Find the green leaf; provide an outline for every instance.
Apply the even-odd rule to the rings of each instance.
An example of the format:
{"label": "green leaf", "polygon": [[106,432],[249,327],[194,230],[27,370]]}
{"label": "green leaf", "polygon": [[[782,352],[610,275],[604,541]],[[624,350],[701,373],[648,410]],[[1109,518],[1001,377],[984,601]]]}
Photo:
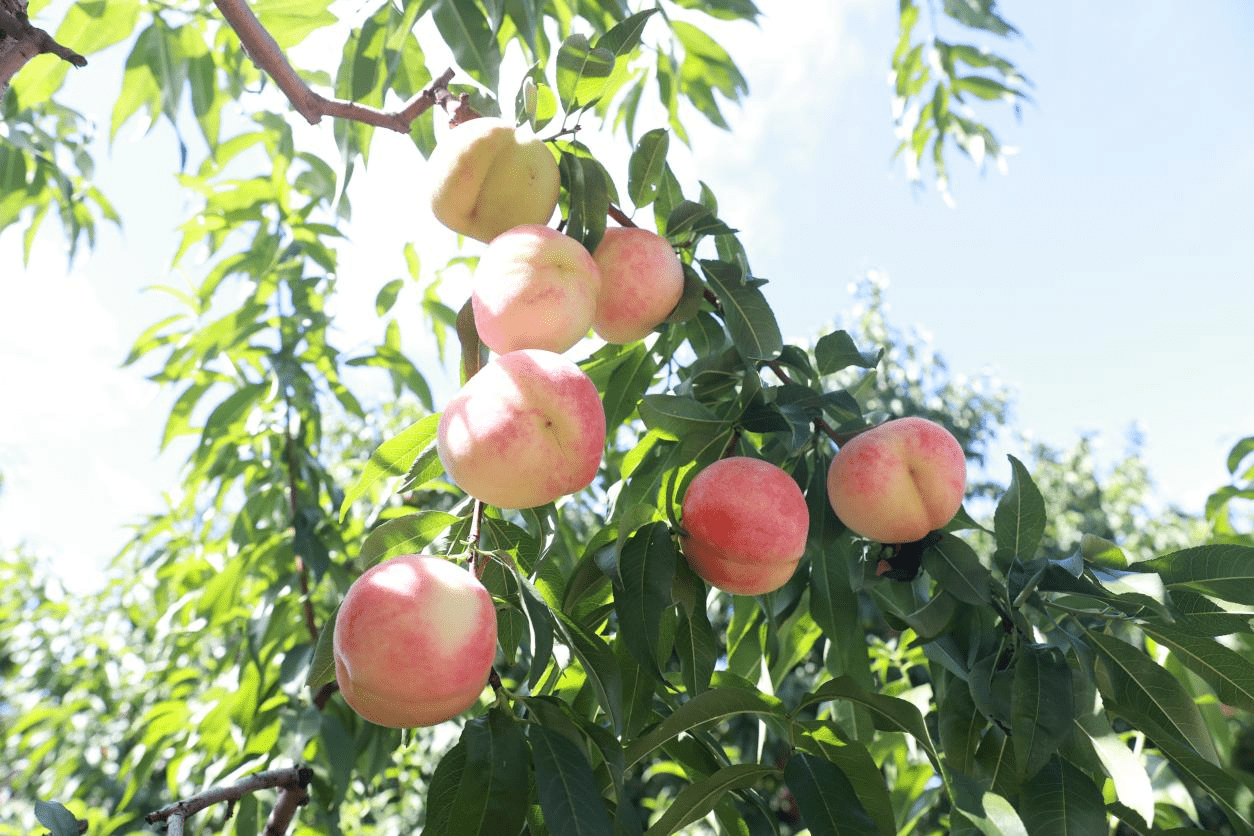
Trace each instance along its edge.
{"label": "green leaf", "polygon": [[459,741],[438,762],[427,789],[426,808],[426,823],[421,836],[448,836],[450,823],[462,812],[457,808],[456,803],[466,764],[466,748],[464,743]]}
{"label": "green leaf", "polygon": [[719,653],[718,642],[704,607],[699,605],[690,612],[682,612],[675,636],[675,648],[680,660],[681,675],[689,694],[696,695],[708,689]]}
{"label": "green leaf", "polygon": [[661,9],[651,8],[634,14],[624,19],[609,30],[596,41],[596,48],[607,50],[617,58],[625,56],[636,48],[640,44],[643,31],[649,18]]}
{"label": "green leaf", "polygon": [[1154,818],[1155,801],[1153,788],[1143,761],[1114,730],[1103,714],[1090,714],[1077,719],[1076,725],[1088,738],[1105,771],[1110,777],[1118,800],[1139,815],[1145,822],[1152,822]]}
{"label": "green leaf", "polygon": [[1022,779],[1027,780],[1037,773],[1063,745],[1072,733],[1074,711],[1071,670],[1062,652],[1057,647],[1032,644],[1021,646],[1015,657],[1011,714],[1011,728],[1017,768]]}
{"label": "green leaf", "polygon": [[383,561],[400,555],[421,553],[432,542],[462,518],[442,511],[425,510],[386,521],[372,531],[363,543],[357,561],[358,567],[362,572]]}
{"label": "green leaf", "polygon": [[648,670],[661,676],[657,655],[663,610],[671,604],[671,589],[676,569],[676,553],[668,525],[663,522],[654,522],[636,531],[623,546],[618,561],[615,591],[615,608],[619,618],[619,639],[625,642],[638,663]]}
{"label": "green leaf", "polygon": [[942,533],[939,541],[925,548],[922,558],[923,568],[937,581],[941,588],[959,600],[972,605],[987,605],[991,600],[989,572],[981,563],[977,554],[964,540],[948,533]]}
{"label": "green leaf", "polygon": [[691,9],[697,9],[717,19],[728,20],[744,19],[754,21],[761,13],[751,0],[676,0],[676,4],[681,7]]}
{"label": "green leaf", "polygon": [[399,293],[404,284],[404,279],[394,279],[383,286],[377,293],[375,302],[376,314],[381,317],[391,310],[395,303]]}
{"label": "green leaf", "polygon": [[870,711],[876,727],[882,730],[903,731],[913,736],[923,748],[936,770],[940,773],[940,761],[922,716],[916,706],[905,700],[887,695],[870,692],[858,685],[851,677],[843,676],[829,681],[815,691],[803,697],[796,711],[815,703],[841,699],[863,706]]}
{"label": "green leaf", "polygon": [[528,765],[529,757],[528,747],[519,722],[510,714],[499,708],[491,708],[486,717],[473,719],[465,725],[460,742],[465,751],[465,760],[460,783],[453,804],[456,812],[449,820],[445,832],[450,836],[495,836],[518,833],[522,827],[528,805],[529,775]]}
{"label": "green leaf", "polygon": [[1108,826],[1105,808],[1101,793],[1089,777],[1069,762],[1054,756],[1034,778],[1030,790],[1022,794],[1019,807],[1023,822],[1030,836],[1089,836],[1107,832]]}
{"label": "green leaf", "polygon": [[705,405],[688,396],[664,394],[645,395],[639,402],[638,411],[645,426],[666,438],[682,440],[688,437],[702,438],[716,434],[727,426],[727,422],[717,416]]}
{"label": "green leaf", "polygon": [[883,354],[883,350],[873,353],[863,353],[858,350],[851,336],[845,330],[839,330],[824,335],[816,342],[814,351],[817,369],[820,374],[825,375],[837,372],[849,367],[876,368]]}
{"label": "green leaf", "polygon": [[1231,823],[1239,832],[1248,835],[1254,831],[1245,811],[1249,810],[1254,799],[1248,785],[1231,771],[1206,760],[1191,748],[1170,738],[1155,739],[1158,749],[1168,758],[1179,773],[1191,783],[1199,787],[1220,806]]}
{"label": "green leaf", "polygon": [[734,282],[729,272],[721,262],[702,261],[701,265],[706,278],[721,304],[725,321],[733,343],[744,359],[749,361],[768,360],[779,354],[783,346],[782,336],[773,311],[762,293],[757,287]]}
{"label": "green leaf", "polygon": [[1145,652],[1109,635],[1090,631],[1085,634],[1098,652],[1096,671],[1097,682],[1105,705],[1109,710],[1156,737],[1172,735],[1210,761],[1218,764],[1219,758],[1205,723],[1196,704],[1177,679],[1147,656]]}
{"label": "green leaf", "polygon": [[532,725],[529,732],[534,759],[536,790],[549,832],[555,836],[613,836],[614,832],[605,801],[598,789],[595,777],[585,754],[571,739],[542,725]]}
{"label": "green leaf", "polygon": [[879,767],[866,746],[858,742],[846,742],[843,738],[845,732],[839,729],[836,720],[820,721],[794,722],[794,728],[804,729],[804,733],[795,740],[798,748],[820,756],[838,767],[851,784],[858,798],[876,825],[880,836],[894,836],[898,833],[891,796]]}
{"label": "green leaf", "polygon": [[580,241],[590,252],[594,251],[604,233],[611,198],[608,176],[601,165],[594,159],[580,154],[568,153],[564,150],[559,161],[559,168],[562,184],[568,194],[566,234]]}
{"label": "green leaf", "polygon": [[621,730],[623,719],[621,674],[611,649],[600,636],[585,629],[559,610],[551,610],[555,618],[555,625],[565,642],[584,670],[587,679],[596,694],[598,701],[608,714],[615,729]]}
{"label": "green leaf", "polygon": [[280,47],[285,50],[298,44],[314,31],[337,22],[337,17],[328,10],[329,3],[324,0],[269,0],[256,6],[256,13],[260,22],[273,37]]}
{"label": "green leaf", "polygon": [[495,93],[498,86],[501,57],[497,40],[493,35],[489,22],[481,10],[480,5],[473,0],[449,0],[435,4],[432,13],[434,22],[444,42],[451,50],[458,65],[486,87],[490,92]]}
{"label": "green leaf", "polygon": [[80,833],[77,820],[68,809],[58,802],[51,802],[35,800],[35,815],[38,821],[45,827],[49,829],[51,836],[76,836]]}
{"label": "green leaf", "polygon": [[879,830],[862,804],[848,778],[835,764],[816,756],[794,752],[785,766],[784,779],[796,800],[803,820],[814,836],[879,836]]}
{"label": "green leaf", "polygon": [[[735,232],[720,220],[708,208],[697,202],[681,199],[670,211],[663,226],[665,238],[677,243],[684,237],[694,238],[706,235],[723,235]],[[664,174],[659,189],[663,192],[667,186],[667,178]]]}
{"label": "green leaf", "polygon": [[1167,647],[1180,662],[1195,673],[1213,689],[1221,702],[1246,711],[1254,711],[1254,664],[1245,656],[1209,638],[1200,637],[1160,624],[1147,622],[1142,624],[1142,629],[1157,642]]}
{"label": "green leaf", "polygon": [[419,420],[394,437],[383,443],[373,452],[362,474],[346,493],[340,509],[339,520],[343,522],[352,504],[388,478],[404,475],[421,452],[434,442],[440,416],[434,413]]}
{"label": "green leaf", "polygon": [[635,206],[639,208],[647,206],[655,200],[666,168],[666,158],[669,146],[669,132],[663,128],[656,128],[645,133],[637,143],[630,157],[628,167],[628,195]]}
{"label": "green leaf", "polygon": [[530,669],[528,677],[528,686],[534,688],[547,667],[552,656],[553,638],[555,618],[545,599],[518,567],[515,561],[510,561],[509,565],[515,576],[523,606],[529,624],[532,644]]}
{"label": "green leaf", "polygon": [[942,749],[945,753],[947,766],[958,773],[973,777],[976,773],[976,755],[981,739],[981,735],[989,723],[973,702],[970,687],[961,680],[950,678],[937,712],[938,732]]}
{"label": "green leaf", "polygon": [[326,684],[335,680],[334,645],[333,641],[336,619],[340,607],[338,603],[335,609],[325,621],[320,632],[306,678],[306,686],[316,691]]}
{"label": "green leaf", "polygon": [[567,38],[560,46],[557,57],[557,93],[563,107],[568,113],[590,106],[598,101],[615,66],[615,55],[608,49],[591,47],[585,35],[575,34]]}
{"label": "green leaf", "polygon": [[1045,510],[1043,498],[1024,465],[1013,456],[1008,456],[1012,467],[1012,477],[1010,486],[997,505],[994,516],[994,530],[998,549],[1012,555],[1016,555],[1024,562],[1031,560],[1039,547],[1045,527]]}
{"label": "green leaf", "polygon": [[705,724],[744,714],[755,714],[782,718],[784,714],[782,705],[779,700],[755,690],[727,686],[714,688],[698,695],[681,705],[653,729],[630,743],[626,750],[626,766],[630,768],[656,749],[682,733],[691,731]]}
{"label": "green leaf", "polygon": [[735,764],[723,768],[686,786],[678,792],[665,811],[649,828],[644,836],[668,836],[706,816],[728,792],[756,785],[764,779],[780,773],[778,768],[757,764]]}
{"label": "green leaf", "polygon": [[1149,560],[1131,564],[1128,568],[1134,571],[1158,573],[1169,589],[1183,587],[1236,603],[1254,605],[1254,547],[1230,544],[1220,544],[1190,548]]}

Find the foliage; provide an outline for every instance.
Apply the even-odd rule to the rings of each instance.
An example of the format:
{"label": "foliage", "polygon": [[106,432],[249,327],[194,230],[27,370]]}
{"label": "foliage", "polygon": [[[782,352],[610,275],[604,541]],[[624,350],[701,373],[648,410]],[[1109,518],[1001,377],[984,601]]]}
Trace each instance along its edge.
{"label": "foliage", "polygon": [[[477,111],[510,112],[500,85],[502,56],[517,48],[533,66],[514,98],[516,115],[548,130],[563,173],[564,230],[591,246],[626,202],[673,243],[685,263],[689,290],[670,320],[645,342],[575,350],[603,396],[611,438],[594,486],[554,505],[518,512],[480,511],[446,481],[430,443],[440,399],[406,350],[396,305],[417,303],[439,347],[461,344],[464,369],[474,371],[482,353],[473,328],[404,245],[411,276],[380,283],[376,344],[348,353],[338,346],[332,311],[348,180],[368,155],[374,128],[337,120],[340,159],[330,163],[300,148],[289,123],[253,92],[268,85],[207,5],[116,3],[75,5],[57,36],[67,39],[98,16],[85,51],[127,41],[129,54],[109,133],[140,114],[207,148],[180,178],[195,203],[174,262],[196,279],[171,291],[185,310],[139,335],[128,362],[178,393],[161,442],[187,455],[183,480],[163,510],[143,520],[104,592],[74,601],[18,554],[0,564],[2,785],[0,833],[27,832],[36,813],[59,828],[57,801],[99,834],[144,831],[144,815],[178,799],[272,766],[310,764],[314,778],[296,833],[763,834],[1044,834],[1128,831],[1251,833],[1240,729],[1254,706],[1254,666],[1249,651],[1254,549],[1227,521],[1228,502],[1247,491],[1246,441],[1233,454],[1234,487],[1210,505],[1218,542],[1184,547],[1173,519],[1147,524],[1143,476],[1132,459],[1100,489],[1073,476],[1088,452],[1036,450],[1005,487],[979,483],[954,523],[913,545],[859,541],[831,513],[823,484],[836,442],[889,415],[922,414],[949,425],[977,465],[1009,415],[1006,392],[952,376],[927,344],[895,333],[882,318],[882,286],[871,284],[862,317],[803,346],[786,343],[733,224],[708,185],[685,189],[666,162],[670,135],[684,142],[686,118],[723,123],[721,108],[746,94],[743,74],[696,20],[758,18],[749,0],[677,1],[633,13],[622,0],[415,0],[364,9],[336,64],[305,74],[344,98],[378,107],[417,94],[434,78],[414,25],[434,27],[451,49]],[[477,552],[499,611],[499,688],[461,721],[404,733],[363,722],[332,691],[327,632],[340,596],[366,565],[422,549],[460,561]],[[804,490],[812,522],[800,570],[782,590],[754,598],[712,592],[684,563],[677,514],[685,486],[702,466],[734,452],[782,464]],[[933,99],[993,89],[956,69],[958,60],[1019,82],[1005,61],[932,40],[943,56]],[[327,5],[267,6],[261,20],[285,49],[335,20]],[[260,833],[273,802],[262,793],[199,815],[236,834]],[[23,72],[6,101],[31,125],[53,100],[56,78]],[[629,180],[618,184],[580,138],[597,123],[622,138]],[[974,33],[1015,34],[988,2],[944,2],[945,15]],[[30,190],[4,222],[35,226],[47,207],[71,205],[64,189]],[[981,127],[932,108],[934,148],[949,136],[970,153]],[[918,7],[901,4],[905,56],[924,53],[911,39]],[[417,151],[429,152],[436,135],[426,114],[409,131]],[[93,219],[90,208],[66,221],[73,236]],[[232,99],[251,109],[247,120],[225,114]]]}

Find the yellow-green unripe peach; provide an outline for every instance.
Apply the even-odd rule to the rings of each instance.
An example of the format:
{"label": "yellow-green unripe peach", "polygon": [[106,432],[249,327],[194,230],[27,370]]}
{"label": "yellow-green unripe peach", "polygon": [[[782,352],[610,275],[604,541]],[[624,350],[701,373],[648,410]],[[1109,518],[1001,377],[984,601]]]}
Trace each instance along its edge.
{"label": "yellow-green unripe peach", "polygon": [[454,717],[475,704],[488,681],[497,643],[497,621],[493,601],[483,585],[468,571],[442,558],[420,555],[404,555],[376,564],[351,584],[334,622],[333,653],[337,683],[347,703],[363,718],[383,726],[402,728],[434,725]]}
{"label": "yellow-green unripe peach", "polygon": [[560,184],[560,174],[554,157],[547,147],[527,129],[517,128],[498,117],[480,117],[458,125],[438,144],[428,161],[430,176],[430,199],[433,215],[451,230],[484,242],[517,225],[547,223],[556,207]]}
{"label": "yellow-green unripe peach", "polygon": [[483,343],[498,354],[532,348],[561,353],[572,347],[589,332],[600,284],[600,275],[596,263],[580,242],[547,226],[529,224],[515,227],[494,238],[481,258],[473,276],[472,304],[477,331]]}
{"label": "yellow-green unripe peach", "polygon": [[601,285],[592,325],[597,335],[611,344],[626,344],[642,339],[667,318],[678,303],[683,293],[684,279],[682,264],[668,241],[649,230],[631,227],[610,227],[592,254],[601,272]]}
{"label": "yellow-green unripe peach", "polygon": [[713,586],[735,594],[758,595],[780,588],[791,578],[804,551],[809,527],[809,512],[801,489],[788,473],[768,462],[748,457],[732,457],[714,462],[696,475],[688,487],[682,503],[682,551],[694,571]]}
{"label": "yellow-green unripe peach", "polygon": [[888,421],[856,436],[844,444],[833,459],[827,477],[828,499],[838,518],[850,529],[864,538],[884,543],[914,542],[949,522],[961,507],[966,485],[966,465],[964,452],[954,436],[942,426],[924,418],[908,417]]}
{"label": "yellow-green unripe peach", "polygon": [[531,349],[505,353],[486,364],[449,402],[437,425],[437,453],[449,477],[465,492],[487,504],[506,509],[521,509],[542,505],[589,486],[599,467],[607,433],[604,408],[594,383],[575,363],[556,353]]}

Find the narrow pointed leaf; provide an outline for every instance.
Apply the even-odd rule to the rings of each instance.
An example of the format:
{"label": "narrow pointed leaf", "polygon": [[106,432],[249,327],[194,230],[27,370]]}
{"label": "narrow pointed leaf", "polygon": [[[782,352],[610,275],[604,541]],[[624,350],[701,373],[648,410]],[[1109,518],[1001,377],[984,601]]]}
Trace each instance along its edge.
{"label": "narrow pointed leaf", "polygon": [[670,803],[665,812],[646,832],[646,836],[668,836],[707,815],[728,792],[756,785],[769,776],[779,774],[780,770],[775,767],[756,764],[736,764],[724,768],[683,788]]}
{"label": "narrow pointed leaf", "polygon": [[1184,587],[1236,603],[1254,605],[1254,547],[1231,544],[1222,544],[1190,548],[1146,561],[1131,564],[1128,568],[1137,571],[1158,573],[1169,589]]}
{"label": "narrow pointed leaf", "polygon": [[420,453],[434,441],[440,415],[434,414],[422,418],[379,446],[370,457],[362,474],[346,493],[340,509],[340,522],[344,520],[351,505],[384,480],[406,474]]}
{"label": "narrow pointed leaf", "polygon": [[1054,756],[1033,779],[1030,791],[1024,792],[1020,800],[1020,814],[1030,836],[1090,836],[1108,831],[1105,807],[1100,791],[1088,776],[1067,761]]}
{"label": "narrow pointed leaf", "polygon": [[535,772],[536,791],[549,833],[553,836],[614,836],[613,826],[603,798],[598,790],[595,776],[584,752],[569,738],[563,734],[540,725],[531,725],[530,734]]}
{"label": "narrow pointed leaf", "polygon": [[519,833],[527,810],[530,775],[527,766],[530,759],[526,739],[517,720],[501,709],[492,708],[487,716],[470,721],[463,730],[461,742],[465,749],[465,762],[454,805],[456,812],[448,821],[447,836],[495,836]]}
{"label": "narrow pointed leaf", "polygon": [[1195,673],[1214,689],[1217,697],[1225,704],[1248,711],[1254,711],[1254,664],[1245,656],[1209,638],[1199,637],[1160,624],[1144,623],[1143,630],[1158,642],[1168,647],[1180,662]]}
{"label": "narrow pointed leaf", "polygon": [[937,581],[941,588],[959,600],[972,605],[986,605],[990,602],[989,572],[981,563],[975,551],[963,539],[945,532],[937,542],[924,550],[922,561],[923,568]]}
{"label": "narrow pointed leaf", "polygon": [[783,706],[778,699],[754,690],[732,687],[719,687],[700,694],[680,706],[651,731],[629,744],[626,751],[626,763],[628,767],[634,765],[660,746],[682,733],[690,731],[707,723],[744,714],[784,717]]}
{"label": "narrow pointed leaf", "polygon": [[802,753],[794,753],[789,759],[784,772],[784,779],[796,799],[803,820],[814,836],[879,836],[878,829],[858,798],[849,780],[837,766],[822,758]]}
{"label": "narrow pointed leaf", "polygon": [[1045,527],[1045,512],[1043,498],[1024,465],[1013,456],[1008,456],[1012,467],[1012,478],[1009,488],[997,505],[994,516],[994,531],[998,549],[1017,556],[1024,562],[1031,560],[1038,549]]}
{"label": "narrow pointed leaf", "polygon": [[1015,656],[1011,715],[1016,761],[1021,778],[1028,779],[1041,769],[1072,733],[1074,713],[1071,670],[1062,652],[1056,647],[1037,645],[1024,645]]}

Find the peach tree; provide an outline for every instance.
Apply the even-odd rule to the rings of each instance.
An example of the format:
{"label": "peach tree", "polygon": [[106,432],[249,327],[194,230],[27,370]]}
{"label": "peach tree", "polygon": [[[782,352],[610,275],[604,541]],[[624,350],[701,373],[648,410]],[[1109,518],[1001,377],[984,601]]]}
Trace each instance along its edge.
{"label": "peach tree", "polygon": [[[1249,493],[1249,440],[1232,452],[1233,483],[1212,501],[1214,533],[1193,525],[1190,540],[1140,519],[1113,519],[1102,499],[1076,498],[1046,458],[1047,494],[1017,457],[1009,485],[968,484],[962,507],[932,506],[929,450],[896,436],[892,419],[925,419],[953,440],[947,471],[979,465],[1002,406],[935,378],[903,380],[881,333],[828,329],[807,345],[786,342],[728,208],[707,183],[683,183],[673,166],[692,118],[726,126],[721,108],[747,94],[744,76],[708,30],[761,15],[751,0],[406,0],[352,9],[338,57],[298,70],[292,49],[337,19],[328,4],[79,0],[51,34],[40,26],[44,6],[1,3],[0,227],[23,228],[28,248],[54,211],[73,245],[117,215],[93,182],[85,134],[97,119],[116,131],[137,117],[174,133],[189,160],[179,178],[193,205],[171,267],[194,280],[172,290],[183,309],[139,335],[127,362],[176,393],[161,442],[187,459],[167,507],[143,520],[100,596],[68,602],[18,558],[4,560],[1,712],[4,832],[138,832],[521,834],[934,834],[1251,833],[1249,785],[1240,743],[1254,700],[1254,549],[1230,510]],[[495,376],[468,280],[490,240],[520,224],[542,224],[607,278],[622,261],[599,247],[638,227],[663,240],[680,268],[677,295],[647,328],[568,344],[565,361],[589,386],[604,425],[591,476],[553,496],[512,501],[554,467],[559,454],[495,456],[507,497],[469,496],[448,425],[459,395],[441,391],[439,375],[499,397],[515,378]],[[433,241],[396,241],[409,275],[379,281],[374,344],[343,351],[334,315],[352,179],[388,175],[366,166],[377,130],[404,133],[432,170],[468,127],[491,152],[478,182],[513,189],[524,170],[552,165],[550,216],[497,218],[450,177],[439,210],[472,239],[446,268],[421,262]],[[949,151],[998,154],[997,138],[977,117],[983,102],[1025,99],[1025,80],[984,42],[1018,35],[990,0],[900,1],[900,40],[890,59],[904,130],[900,153],[945,181]],[[421,554],[465,568],[496,621],[485,688],[450,675],[455,664],[413,662],[465,615],[439,598],[409,614],[381,594],[345,600],[356,579]],[[101,113],[79,114],[56,101],[68,67],[119,43],[127,53],[117,98]],[[336,669],[365,653],[388,701],[421,700],[454,678],[460,701],[449,711],[357,712]],[[876,455],[844,470],[832,462],[863,447],[901,454],[893,503],[878,505]],[[292,115],[331,131],[339,157],[327,160],[304,147]],[[787,536],[766,584],[724,580]],[[899,539],[890,523],[918,498],[926,526]],[[337,627],[340,606],[369,623],[359,635]],[[451,67],[427,58],[433,36],[452,54]],[[508,90],[509,56],[523,57]]]}

